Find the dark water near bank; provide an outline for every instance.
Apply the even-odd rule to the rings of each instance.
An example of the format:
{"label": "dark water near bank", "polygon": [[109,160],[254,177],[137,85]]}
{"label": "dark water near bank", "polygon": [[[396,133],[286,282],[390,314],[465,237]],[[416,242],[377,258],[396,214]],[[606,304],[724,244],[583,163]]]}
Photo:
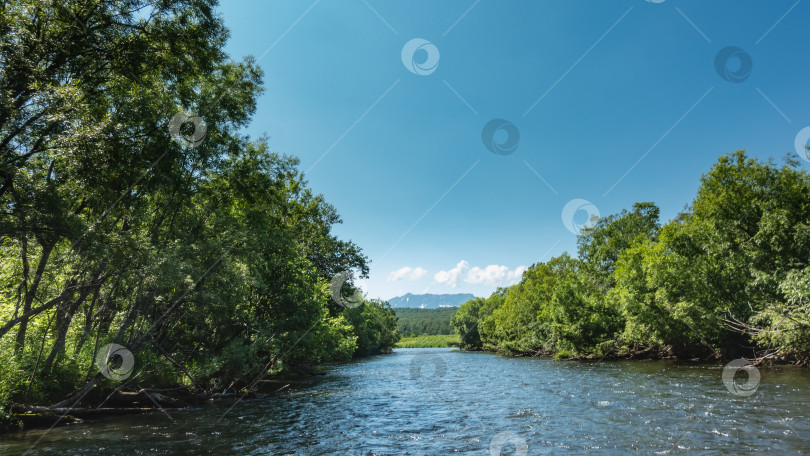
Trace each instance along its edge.
{"label": "dark water near bank", "polygon": [[110,419],[99,422],[0,436],[0,454],[22,454],[38,441],[29,454],[121,454],[383,455],[616,454],[743,454],[761,450],[773,454],[810,454],[810,370],[791,368],[760,369],[761,381],[755,394],[745,398],[731,394],[722,382],[722,366],[690,365],[648,361],[587,363],[505,358],[489,354],[456,352],[445,349],[401,349],[388,356],[380,356],[329,369],[329,374],[299,388],[272,397],[240,402],[228,413],[231,402],[169,413],[171,418],[161,414]]}

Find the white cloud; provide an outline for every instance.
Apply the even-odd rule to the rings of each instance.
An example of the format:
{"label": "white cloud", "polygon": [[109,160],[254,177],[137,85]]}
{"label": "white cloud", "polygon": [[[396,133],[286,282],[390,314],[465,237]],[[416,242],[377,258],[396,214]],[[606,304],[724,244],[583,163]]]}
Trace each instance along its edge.
{"label": "white cloud", "polygon": [[469,265],[465,260],[461,260],[455,267],[449,270],[445,271],[440,271],[434,275],[434,280],[441,284],[446,284],[455,287],[458,279],[461,275],[463,271],[467,269]]}
{"label": "white cloud", "polygon": [[507,285],[516,283],[522,278],[523,272],[528,268],[522,265],[512,269],[504,265],[489,265],[483,268],[477,266],[470,268],[468,261],[462,260],[454,268],[444,271],[440,271],[434,275],[434,279],[437,283],[449,285],[452,287],[456,286],[459,278],[464,277],[465,282],[471,284],[483,284],[489,286]]}
{"label": "white cloud", "polygon": [[391,282],[395,282],[403,279],[415,281],[420,279],[426,275],[427,272],[428,271],[420,267],[412,268],[406,266],[390,273],[388,277],[387,281]]}
{"label": "white cloud", "polygon": [[492,286],[501,283],[507,275],[510,269],[506,266],[500,265],[489,265],[484,268],[474,267],[469,271],[465,280],[467,283],[476,284],[484,284]]}
{"label": "white cloud", "polygon": [[527,270],[527,266],[519,266],[513,270],[508,272],[507,275],[507,280],[511,282],[516,282],[522,279],[522,277],[523,273]]}

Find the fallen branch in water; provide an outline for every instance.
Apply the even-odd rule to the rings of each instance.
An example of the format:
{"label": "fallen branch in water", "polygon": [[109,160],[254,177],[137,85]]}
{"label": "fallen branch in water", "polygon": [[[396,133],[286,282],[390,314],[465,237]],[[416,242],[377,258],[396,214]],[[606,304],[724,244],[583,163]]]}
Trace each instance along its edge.
{"label": "fallen branch in water", "polygon": [[61,407],[55,408],[17,404],[11,405],[11,411],[21,417],[32,414],[40,416],[47,416],[58,417],[64,415],[69,415],[78,418],[85,418],[129,414],[139,414],[159,411],[161,409],[152,407],[147,408],[137,407],[116,407],[94,408],[77,408]]}

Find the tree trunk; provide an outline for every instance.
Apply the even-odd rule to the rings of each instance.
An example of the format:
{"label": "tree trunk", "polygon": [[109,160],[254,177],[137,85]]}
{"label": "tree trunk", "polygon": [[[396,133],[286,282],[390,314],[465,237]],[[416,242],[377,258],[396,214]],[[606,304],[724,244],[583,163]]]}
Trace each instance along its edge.
{"label": "tree trunk", "polygon": [[36,295],[50,255],[55,245],[55,242],[49,242],[42,245],[42,252],[33,281],[31,285],[30,289],[26,290],[24,301],[23,310],[20,322],[20,326],[17,333],[16,344],[20,354],[24,348],[25,339],[29,317],[28,316],[31,310],[31,306]]}
{"label": "tree trunk", "polygon": [[[18,313],[20,309],[20,305],[26,294],[27,296],[28,282],[30,269],[28,259],[28,240],[26,236],[23,236],[21,240],[21,259],[23,268],[22,275],[23,276],[17,290],[17,305],[16,303],[14,318],[18,318]],[[25,331],[21,332],[18,332],[15,344],[15,355],[19,356],[21,354],[24,347],[24,343]],[[27,310],[23,309],[22,313],[25,314]]]}
{"label": "tree trunk", "polygon": [[51,370],[57,355],[63,351],[67,332],[72,321],[73,316],[81,303],[84,302],[90,290],[88,289],[83,292],[66,311],[62,310],[63,306],[57,307],[57,339],[43,367],[43,371],[47,372]]}

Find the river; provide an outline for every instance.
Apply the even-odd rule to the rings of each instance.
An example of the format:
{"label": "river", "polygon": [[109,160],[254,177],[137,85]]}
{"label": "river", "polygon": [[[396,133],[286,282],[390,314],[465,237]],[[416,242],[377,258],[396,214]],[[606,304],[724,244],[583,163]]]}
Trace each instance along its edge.
{"label": "river", "polygon": [[[762,368],[757,389],[750,396],[733,395],[722,381],[723,365],[686,364],[663,361],[574,362],[502,357],[485,353],[469,353],[446,349],[396,349],[392,355],[377,356],[329,368],[328,373],[271,397],[209,405],[161,414],[121,417],[45,430],[35,430],[0,436],[0,454],[72,454],[138,455],[142,454],[289,455],[468,455],[603,454],[743,454],[760,450],[773,454],[810,454],[810,370],[790,367]],[[747,382],[745,373],[737,375],[738,385]]]}

